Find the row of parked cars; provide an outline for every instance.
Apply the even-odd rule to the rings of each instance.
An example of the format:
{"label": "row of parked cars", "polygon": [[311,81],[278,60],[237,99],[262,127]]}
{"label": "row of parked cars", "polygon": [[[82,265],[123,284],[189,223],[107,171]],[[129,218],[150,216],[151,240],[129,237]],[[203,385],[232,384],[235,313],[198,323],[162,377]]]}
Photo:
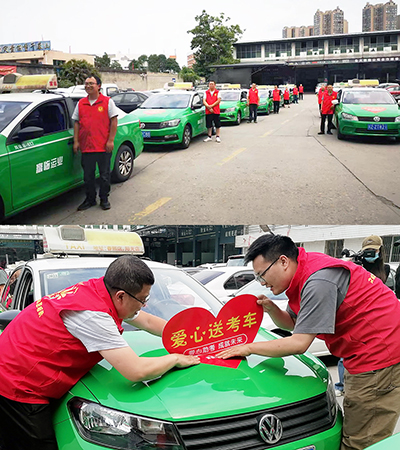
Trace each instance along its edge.
{"label": "row of parked cars", "polygon": [[[236,369],[218,365],[201,364],[182,370],[172,370],[158,379],[131,384],[105,361],[101,361],[60,399],[54,402],[53,424],[60,450],[114,448],[194,450],[233,448],[304,450],[340,450],[342,415],[335,398],[333,385],[328,371],[322,362],[310,353],[279,358],[269,358],[253,355],[242,360]],[[101,230],[84,230],[79,227],[63,226],[59,227],[44,227],[47,256],[33,261],[22,262],[13,268],[0,299],[0,329],[4,330],[20,311],[47,295],[53,294],[79,282],[103,276],[111,260],[112,246],[107,245],[108,235],[112,234],[113,245],[119,247],[116,234],[133,237],[137,255],[144,252],[136,234]],[[204,308],[216,317],[224,306],[208,289],[181,268],[143,259],[156,276],[145,311],[168,320],[180,311],[195,307]],[[161,339],[125,324],[124,338],[139,356],[159,356],[167,354]],[[55,257],[68,248],[81,249],[74,252],[89,252],[91,238],[97,247],[103,242],[103,250],[99,257]],[[255,340],[271,340],[279,337],[261,327]]]}

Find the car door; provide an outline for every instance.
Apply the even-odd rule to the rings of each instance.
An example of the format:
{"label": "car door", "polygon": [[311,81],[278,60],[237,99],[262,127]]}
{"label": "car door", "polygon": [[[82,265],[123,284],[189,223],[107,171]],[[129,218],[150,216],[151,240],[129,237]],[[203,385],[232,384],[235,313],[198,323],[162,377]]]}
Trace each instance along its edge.
{"label": "car door", "polygon": [[[80,163],[80,155],[73,155],[73,132],[72,123],[65,102],[61,99],[41,103],[25,117],[9,136],[7,143],[10,167],[12,192],[12,204],[14,210],[37,203],[51,196],[64,191],[79,183],[82,179],[82,171]],[[32,130],[40,134],[21,136],[24,132]]]}
{"label": "car door", "polygon": [[249,107],[247,104],[247,91],[241,91],[240,98],[240,107],[242,115],[242,118],[248,118],[249,116]]}
{"label": "car door", "polygon": [[192,98],[191,107],[191,115],[190,122],[192,126],[193,136],[203,133],[206,129],[205,118],[205,108],[201,99],[200,95],[196,93]]}

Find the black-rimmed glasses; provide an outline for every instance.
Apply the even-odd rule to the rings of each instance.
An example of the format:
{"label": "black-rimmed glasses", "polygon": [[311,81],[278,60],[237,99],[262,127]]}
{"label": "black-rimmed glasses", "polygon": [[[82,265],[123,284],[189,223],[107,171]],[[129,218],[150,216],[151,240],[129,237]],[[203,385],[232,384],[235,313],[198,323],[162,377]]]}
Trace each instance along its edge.
{"label": "black-rimmed glasses", "polygon": [[255,279],[260,283],[265,282],[263,283],[267,283],[265,279],[263,277],[268,270],[281,258],[279,257],[273,261],[261,274],[255,274]]}
{"label": "black-rimmed glasses", "polygon": [[150,297],[150,295],[147,296],[144,301],[140,300],[135,296],[130,293],[125,289],[118,287],[113,287],[113,289],[121,290],[123,291],[136,300],[144,306],[145,306],[148,301]]}

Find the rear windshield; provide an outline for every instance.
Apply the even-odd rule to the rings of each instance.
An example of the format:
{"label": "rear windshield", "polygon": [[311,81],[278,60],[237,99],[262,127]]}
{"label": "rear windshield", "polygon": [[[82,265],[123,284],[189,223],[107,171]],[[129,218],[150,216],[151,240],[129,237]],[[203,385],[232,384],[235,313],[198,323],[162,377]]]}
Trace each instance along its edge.
{"label": "rear windshield", "polygon": [[346,104],[394,104],[396,103],[392,96],[386,91],[370,91],[372,90],[365,91],[360,91],[350,91],[344,93],[343,103]]}
{"label": "rear windshield", "polygon": [[17,115],[31,103],[27,102],[12,102],[0,99],[0,132],[4,130]]}

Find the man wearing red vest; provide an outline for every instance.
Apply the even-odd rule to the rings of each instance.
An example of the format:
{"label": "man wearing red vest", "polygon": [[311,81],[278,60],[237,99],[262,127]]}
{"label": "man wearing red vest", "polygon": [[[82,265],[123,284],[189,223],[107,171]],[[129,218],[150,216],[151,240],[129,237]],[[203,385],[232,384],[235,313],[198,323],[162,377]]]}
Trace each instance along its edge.
{"label": "man wearing red vest", "polygon": [[221,98],[218,90],[216,89],[215,82],[211,80],[209,83],[209,88],[206,92],[204,97],[203,102],[206,108],[206,126],[208,130],[208,137],[203,142],[208,142],[212,140],[212,129],[214,124],[216,131],[216,142],[220,144],[220,129],[221,125],[220,118],[220,106]]}
{"label": "man wearing red vest", "polygon": [[259,95],[256,83],[252,83],[252,86],[248,93],[247,102],[248,107],[249,105],[249,123],[251,123],[253,119],[255,124],[256,122],[257,124],[257,110],[259,103]]}
{"label": "man wearing red vest", "polygon": [[318,100],[319,110],[321,113],[321,106],[323,95],[325,91],[326,88],[326,84],[323,84],[319,90],[318,93]]}
{"label": "man wearing red vest", "polygon": [[274,107],[274,114],[278,114],[279,112],[280,103],[281,99],[281,92],[278,87],[279,86],[275,86],[274,90],[272,91],[272,95]]}
{"label": "man wearing red vest", "polygon": [[400,412],[400,303],[392,291],[378,278],[353,262],[333,258],[321,253],[309,252],[297,247],[289,237],[269,234],[260,237],[250,246],[245,258],[246,262],[252,261],[256,277],[260,283],[271,289],[275,296],[286,291],[289,302],[287,310],[283,311],[273,302],[263,295],[259,296],[257,301],[271,317],[278,327],[294,331],[292,336],[281,339],[238,346],[217,355],[224,358],[254,354],[271,357],[279,357],[304,353],[316,337],[323,339],[332,354],[343,358],[345,370],[344,423],[341,450],[361,450],[391,435],[397,422]]}
{"label": "man wearing red vest", "polygon": [[332,121],[333,116],[334,112],[334,106],[332,101],[337,99],[337,93],[333,91],[333,85],[328,85],[326,89],[323,93],[321,103],[321,119],[320,130],[319,135],[325,134],[325,123],[328,118],[328,129],[327,134],[332,134],[331,130],[334,128]]}
{"label": "man wearing red vest", "polygon": [[299,93],[299,100],[303,100],[304,88],[302,84],[300,84],[298,89]]}
{"label": "man wearing red vest", "polygon": [[74,143],[73,147],[74,153],[81,151],[81,162],[84,174],[84,180],[86,193],[86,197],[83,203],[79,205],[78,210],[82,211],[96,205],[96,194],[95,177],[96,163],[100,173],[100,188],[99,195],[101,208],[107,211],[111,207],[108,198],[110,190],[110,164],[111,156],[114,146],[114,139],[117,131],[118,119],[118,111],[113,100],[100,93],[101,83],[100,78],[93,76],[86,79],[85,84],[85,89],[89,96],[79,100],[72,117],[74,121]]}
{"label": "man wearing red vest", "polygon": [[51,400],[60,398],[94,366],[104,358],[127,379],[134,382],[152,379],[162,375],[173,367],[186,367],[200,362],[197,357],[174,354],[157,357],[138,357],[122,336],[123,329],[121,324],[124,319],[135,326],[160,337],[166,321],[140,310],[146,304],[154,278],[153,273],[144,262],[135,256],[124,255],[110,264],[104,277],[83,282],[35,302],[19,313],[0,336],[0,375],[7,382],[0,383],[0,447],[9,450],[57,450],[57,444],[52,425]]}
{"label": "man wearing red vest", "polygon": [[289,87],[286,87],[283,95],[284,103],[284,108],[286,104],[290,109],[290,92],[288,88]]}
{"label": "man wearing red vest", "polygon": [[293,103],[299,104],[298,103],[298,92],[299,92],[297,87],[296,84],[293,88]]}

